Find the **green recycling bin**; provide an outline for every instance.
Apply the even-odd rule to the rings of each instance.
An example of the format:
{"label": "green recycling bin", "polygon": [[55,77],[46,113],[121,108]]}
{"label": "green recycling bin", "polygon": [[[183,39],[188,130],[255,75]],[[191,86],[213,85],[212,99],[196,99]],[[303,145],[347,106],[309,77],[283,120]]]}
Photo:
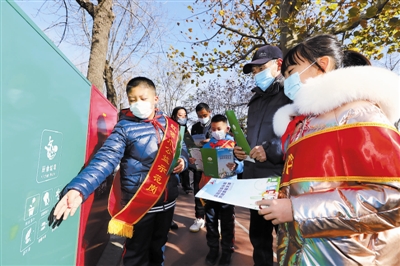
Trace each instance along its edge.
{"label": "green recycling bin", "polygon": [[0,0],[0,87],[1,91],[0,126],[0,208],[1,226],[0,265],[75,265],[79,222],[79,213],[56,229],[49,228],[47,218],[52,208],[58,200],[63,187],[74,177],[84,164],[91,85],[88,81],[13,1]]}

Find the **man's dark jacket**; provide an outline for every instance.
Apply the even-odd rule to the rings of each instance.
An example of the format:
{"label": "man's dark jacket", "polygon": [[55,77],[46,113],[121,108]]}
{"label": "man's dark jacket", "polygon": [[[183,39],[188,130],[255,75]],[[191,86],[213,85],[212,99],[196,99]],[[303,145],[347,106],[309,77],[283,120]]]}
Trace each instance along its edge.
{"label": "man's dark jacket", "polygon": [[283,88],[278,80],[284,79],[280,75],[269,88],[268,87],[264,93],[260,88],[256,87],[252,90],[255,93],[248,104],[247,139],[251,148],[262,145],[266,153],[267,161],[263,162],[256,161],[255,163],[245,161],[244,166],[243,179],[255,178],[261,178],[271,176],[281,176],[284,163],[280,137],[276,136],[273,129],[273,117],[278,109],[287,104],[291,103],[291,101],[284,93]]}
{"label": "man's dark jacket", "polygon": [[211,137],[210,129],[211,127],[211,117],[210,120],[204,125],[203,125],[199,122],[196,123],[192,126],[191,131],[191,135],[204,134],[206,138],[207,139]]}

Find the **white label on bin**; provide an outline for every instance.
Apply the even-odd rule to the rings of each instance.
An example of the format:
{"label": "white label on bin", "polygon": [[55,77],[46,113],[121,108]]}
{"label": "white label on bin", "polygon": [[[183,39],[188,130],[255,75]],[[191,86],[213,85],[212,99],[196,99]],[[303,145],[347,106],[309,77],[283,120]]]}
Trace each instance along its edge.
{"label": "white label on bin", "polygon": [[37,237],[38,241],[42,242],[40,241],[43,239],[50,227],[48,224],[48,220],[47,216],[44,216],[39,220],[38,225],[37,231],[38,231]]}
{"label": "white label on bin", "polygon": [[52,207],[53,203],[52,204],[53,200],[52,196],[54,192],[53,193],[53,189],[49,189],[49,190],[44,191],[41,196],[41,211],[42,211],[51,207]]}
{"label": "white label on bin", "polygon": [[62,146],[63,140],[63,136],[61,132],[45,129],[42,133],[40,146],[39,153],[39,159],[36,180],[39,183],[45,182],[54,179],[58,177],[59,173],[61,158]]}
{"label": "white label on bin", "polygon": [[37,194],[37,195],[30,197],[26,199],[25,209],[24,220],[31,218],[37,214],[39,210],[40,200],[40,194]]}
{"label": "white label on bin", "polygon": [[35,222],[27,227],[25,227],[22,231],[21,243],[20,250],[21,252],[28,248],[31,245],[35,242],[36,228],[36,222]]}

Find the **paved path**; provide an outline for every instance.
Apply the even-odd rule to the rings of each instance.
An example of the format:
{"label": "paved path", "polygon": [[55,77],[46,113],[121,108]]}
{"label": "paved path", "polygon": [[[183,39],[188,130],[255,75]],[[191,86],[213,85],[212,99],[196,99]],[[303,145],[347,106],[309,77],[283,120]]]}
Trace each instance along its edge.
{"label": "paved path", "polygon": [[[180,229],[176,230],[171,230],[169,234],[169,240],[166,246],[165,255],[165,266],[183,266],[187,265],[200,266],[205,266],[205,257],[209,251],[206,242],[206,229],[202,228],[198,233],[191,233],[188,228],[193,224],[194,218],[194,198],[193,194],[186,194],[180,189],[180,193],[175,211],[174,218]],[[252,246],[249,240],[248,234],[249,224],[249,210],[241,207],[236,207],[235,247],[235,251],[232,256],[231,266],[250,266],[254,265],[252,258]]]}

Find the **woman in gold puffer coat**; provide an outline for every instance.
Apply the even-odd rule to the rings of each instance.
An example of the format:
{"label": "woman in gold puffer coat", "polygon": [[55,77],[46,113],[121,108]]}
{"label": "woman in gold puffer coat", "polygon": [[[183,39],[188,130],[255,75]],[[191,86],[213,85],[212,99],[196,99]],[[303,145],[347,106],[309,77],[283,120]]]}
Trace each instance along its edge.
{"label": "woman in gold puffer coat", "polygon": [[370,66],[341,68],[343,53],[339,43],[333,35],[320,35],[307,40],[290,50],[283,61],[282,72],[286,76],[285,87],[285,94],[293,100],[293,104],[280,108],[274,118],[274,130],[282,137],[286,160],[283,172],[279,200],[264,200],[257,203],[262,207],[259,212],[266,219],[280,225],[278,236],[278,261],[280,265],[400,265],[400,134],[392,125],[399,118],[400,82],[399,76],[387,70]]}

